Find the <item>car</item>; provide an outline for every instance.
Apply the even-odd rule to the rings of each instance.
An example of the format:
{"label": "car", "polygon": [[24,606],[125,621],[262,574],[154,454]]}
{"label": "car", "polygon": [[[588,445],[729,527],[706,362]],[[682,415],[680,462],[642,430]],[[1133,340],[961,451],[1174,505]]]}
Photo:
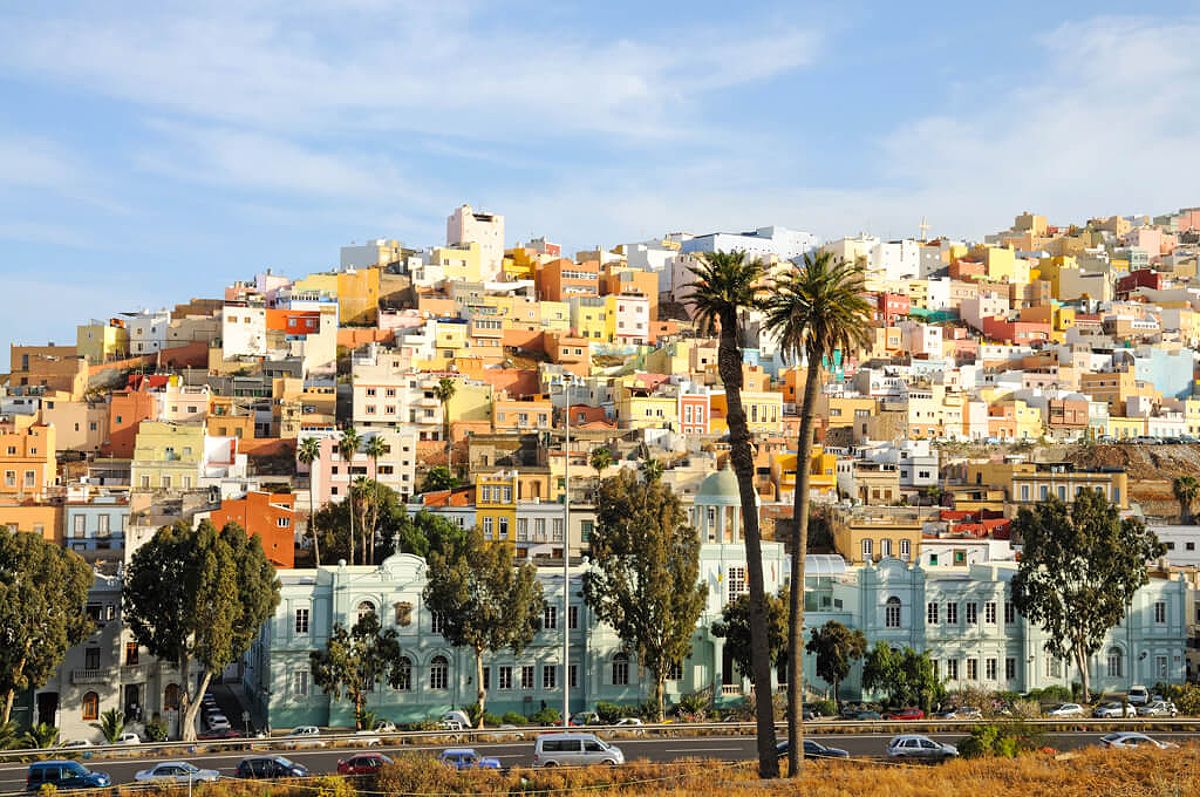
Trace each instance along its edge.
{"label": "car", "polygon": [[326,743],[320,739],[320,729],[315,726],[298,726],[280,739],[280,745],[294,749],[304,747],[325,747]]}
{"label": "car", "polygon": [[232,728],[216,729],[210,729],[197,735],[197,740],[218,740],[242,738],[242,732]]}
{"label": "car", "polygon": [[1123,703],[1119,701],[1110,701],[1098,706],[1093,710],[1092,715],[1095,718],[1119,718],[1136,717],[1138,712],[1136,707],[1129,703]]}
{"label": "car", "polygon": [[570,719],[569,724],[575,726],[599,725],[603,723],[596,711],[581,711],[574,714]]}
{"label": "car", "polygon": [[77,740],[73,740],[67,741],[60,745],[61,748],[68,749],[92,747],[94,745],[91,741],[84,739]]}
{"label": "car", "polygon": [[127,732],[120,734],[113,744],[125,746],[140,745],[142,742],[141,738],[135,732]]}
{"label": "car", "polygon": [[618,719],[613,725],[613,727],[639,727],[644,725],[644,721],[639,718],[633,717],[626,717]]}
{"label": "car", "polygon": [[385,765],[394,763],[390,757],[381,753],[371,753],[360,753],[345,759],[339,759],[337,763],[337,774],[342,775],[372,775]]}
{"label": "car", "polygon": [[848,717],[848,719],[863,721],[875,721],[882,720],[883,716],[878,711],[867,709],[861,710]]}
{"label": "car", "polygon": [[377,733],[396,733],[397,731],[396,725],[389,721],[378,720],[373,730]]}
{"label": "car", "polygon": [[210,731],[222,731],[231,729],[231,725],[228,719],[222,714],[216,714],[205,717],[205,723]]}
{"label": "car", "polygon": [[259,756],[243,759],[239,764],[235,772],[235,777],[247,779],[270,779],[300,777],[305,777],[309,774],[307,768],[283,756]]}
{"label": "car", "polygon": [[457,722],[459,725],[459,729],[468,729],[474,726],[467,713],[461,710],[450,710],[441,715],[440,720],[443,722],[453,723]]}
{"label": "car", "polygon": [[886,751],[889,758],[906,758],[933,761],[942,761],[959,756],[957,748],[952,745],[940,743],[922,735],[907,734],[894,737],[889,743]]}
{"label": "car", "polygon": [[28,768],[25,787],[27,791],[36,792],[41,791],[46,784],[57,790],[66,790],[107,787],[113,785],[110,776],[104,772],[90,770],[78,762],[63,760],[49,760],[32,763]]}
{"label": "car", "polygon": [[456,732],[460,732],[466,729],[467,726],[457,720],[450,720],[444,719],[437,722],[436,726],[438,730]]}
{"label": "car", "polygon": [[1178,715],[1178,711],[1173,702],[1162,700],[1156,700],[1137,708],[1137,715],[1151,717],[1174,717]]}
{"label": "car", "polygon": [[1118,732],[1101,737],[1100,742],[1106,747],[1117,749],[1134,749],[1138,747],[1152,747],[1160,749],[1177,748],[1178,744],[1157,741],[1141,733],[1131,732]]}
{"label": "car", "polygon": [[[804,759],[849,758],[850,754],[844,749],[827,746],[810,739],[804,739],[803,744]],[[787,756],[790,748],[789,740],[778,741],[776,746],[777,756],[782,758]]]}
{"label": "car", "polygon": [[925,713],[922,709],[914,707],[906,707],[884,714],[882,719],[893,720],[920,720],[925,718]]}
{"label": "car", "polygon": [[1057,718],[1082,717],[1086,715],[1082,705],[1075,703],[1060,703],[1047,710],[1044,714],[1048,717]]}
{"label": "car", "polygon": [[934,715],[934,719],[955,720],[977,720],[982,719],[982,711],[978,708],[965,706],[950,709]]}
{"label": "car", "polygon": [[216,782],[220,776],[218,770],[206,769],[201,769],[186,761],[168,761],[157,764],[148,769],[137,772],[134,778],[137,783],[170,783],[181,784],[207,782]]}
{"label": "car", "polygon": [[475,769],[502,769],[501,763],[498,758],[481,756],[472,748],[450,748],[441,752],[438,757],[439,762],[453,767],[458,770]]}
{"label": "car", "polygon": [[1145,705],[1150,701],[1150,693],[1146,686],[1142,685],[1134,685],[1129,690],[1127,694],[1127,702],[1135,706]]}
{"label": "car", "polygon": [[567,732],[543,734],[536,739],[532,765],[536,768],[577,765],[606,764],[613,766],[623,765],[625,761],[623,753],[619,747],[609,744],[590,733]]}

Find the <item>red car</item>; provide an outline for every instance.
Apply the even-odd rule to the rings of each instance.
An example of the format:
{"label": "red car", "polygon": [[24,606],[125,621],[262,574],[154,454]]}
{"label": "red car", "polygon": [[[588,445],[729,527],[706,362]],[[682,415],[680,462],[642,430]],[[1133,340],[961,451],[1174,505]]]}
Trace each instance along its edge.
{"label": "red car", "polygon": [[230,728],[218,730],[211,730],[201,733],[196,737],[200,740],[212,740],[233,739],[242,738],[242,731]]}
{"label": "red car", "polygon": [[392,763],[392,759],[381,753],[362,753],[337,761],[337,771],[339,775],[367,775],[376,773],[382,766]]}
{"label": "red car", "polygon": [[883,719],[888,720],[920,720],[925,719],[925,713],[921,708],[909,707],[897,710],[883,715]]}

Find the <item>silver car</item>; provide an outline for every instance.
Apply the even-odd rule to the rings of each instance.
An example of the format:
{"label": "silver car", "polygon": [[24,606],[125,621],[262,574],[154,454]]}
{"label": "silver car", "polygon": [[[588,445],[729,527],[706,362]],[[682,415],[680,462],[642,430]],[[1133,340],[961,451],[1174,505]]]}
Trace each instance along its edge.
{"label": "silver car", "polygon": [[889,743],[887,749],[887,755],[891,758],[909,758],[933,761],[943,761],[959,756],[956,746],[937,742],[926,736],[913,734],[895,736]]}
{"label": "silver car", "polygon": [[181,784],[207,782],[214,782],[220,778],[219,771],[208,769],[201,769],[186,761],[170,761],[160,763],[148,769],[137,772],[134,780],[139,783],[170,783]]}
{"label": "silver car", "polygon": [[589,733],[574,733],[568,732],[543,734],[537,738],[533,759],[533,767],[578,766],[582,765],[605,764],[615,766],[625,764],[625,759],[619,747],[610,744]]}

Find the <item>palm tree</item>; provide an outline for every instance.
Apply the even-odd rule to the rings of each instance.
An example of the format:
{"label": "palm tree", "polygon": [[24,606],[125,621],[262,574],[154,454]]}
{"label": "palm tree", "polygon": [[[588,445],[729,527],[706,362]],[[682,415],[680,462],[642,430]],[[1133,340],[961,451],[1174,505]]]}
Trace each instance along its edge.
{"label": "palm tree", "polygon": [[597,479],[597,495],[603,471],[613,464],[613,458],[611,450],[606,447],[598,447],[592,451],[589,460],[590,466],[596,471]]}
{"label": "palm tree", "polygon": [[90,725],[99,730],[107,744],[115,744],[125,730],[125,718],[123,713],[116,709],[108,709],[101,714],[99,722]]}
{"label": "palm tree", "polygon": [[353,427],[349,427],[343,431],[339,441],[340,456],[347,465],[347,497],[350,523],[349,544],[350,565],[354,564],[355,545],[354,512],[354,481],[351,471],[351,463],[359,448],[361,437]]}
{"label": "palm tree", "polygon": [[447,467],[452,467],[451,459],[452,449],[449,403],[456,393],[457,389],[457,384],[455,380],[449,377],[442,377],[434,388],[434,396],[441,402],[443,413],[443,434],[445,442],[446,462]]}
{"label": "palm tree", "polygon": [[824,364],[840,350],[844,357],[870,345],[872,308],[864,296],[864,267],[835,259],[830,252],[820,252],[814,256],[806,254],[800,268],[787,274],[775,283],[763,304],[766,331],[778,338],[783,353],[798,362],[805,358],[807,368],[797,446],[797,474],[794,500],[789,628],[788,699],[789,777],[798,777],[803,761],[802,753],[803,603],[805,566],[810,508],[811,456],[814,420]]}
{"label": "palm tree", "polygon": [[763,270],[757,260],[751,260],[741,251],[723,252],[700,253],[698,265],[688,267],[695,278],[688,300],[692,307],[692,314],[703,334],[719,329],[718,370],[726,392],[730,456],[738,483],[745,539],[750,601],[751,673],[756,695],[757,742],[760,778],[777,778],[779,767],[776,753],[769,641],[760,530],[754,476],[754,460],[747,418],[741,397],[743,382],[743,358],[739,337],[739,316],[743,311],[757,306]]}
{"label": "palm tree", "polygon": [[1190,475],[1182,475],[1174,478],[1172,485],[1173,494],[1180,506],[1181,523],[1187,525],[1193,522],[1192,506],[1200,492],[1200,480]]}
{"label": "palm tree", "polygon": [[[378,521],[379,503],[381,497],[378,482],[378,458],[388,452],[389,448],[383,440],[382,435],[375,434],[366,440],[364,452],[372,462],[372,479],[374,483],[371,491],[371,519],[369,535],[370,543],[370,563],[374,565],[375,549],[375,540],[376,526]],[[364,556],[367,550],[366,539],[364,539]]]}
{"label": "palm tree", "polygon": [[315,505],[315,481],[313,471],[313,467],[320,457],[320,441],[314,437],[308,437],[300,441],[297,451],[297,457],[301,463],[305,464],[309,470],[310,509],[308,517],[308,530],[311,535],[313,544],[314,561],[316,566],[320,566],[320,555],[319,540],[315,524],[315,516],[317,507]]}
{"label": "palm tree", "polygon": [[27,749],[47,749],[58,745],[60,733],[60,729],[48,723],[41,723],[30,728],[22,737],[22,746]]}

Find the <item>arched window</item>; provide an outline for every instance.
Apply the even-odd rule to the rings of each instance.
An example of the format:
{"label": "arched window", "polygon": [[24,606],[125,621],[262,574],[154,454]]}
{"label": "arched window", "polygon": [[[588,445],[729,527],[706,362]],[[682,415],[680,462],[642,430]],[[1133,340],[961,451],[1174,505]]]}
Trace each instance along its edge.
{"label": "arched window", "polygon": [[620,652],[613,656],[612,665],[612,679],[613,685],[628,685],[629,681],[629,659],[626,653]]}
{"label": "arched window", "polygon": [[430,688],[433,690],[446,690],[448,687],[449,663],[445,657],[439,655],[434,658],[430,665]]}
{"label": "arched window", "polygon": [[885,604],[885,627],[890,628],[901,628],[901,600],[897,597],[893,596],[888,598]]}
{"label": "arched window", "polygon": [[369,601],[363,601],[358,604],[357,611],[357,621],[361,621],[368,615],[375,613],[375,606]]}
{"label": "arched window", "polygon": [[99,695],[95,692],[86,692],[82,699],[82,719],[85,721],[94,721],[99,719]]}
{"label": "arched window", "polygon": [[1111,678],[1118,678],[1123,677],[1123,653],[1120,648],[1114,647],[1108,651],[1107,658],[1107,676]]}
{"label": "arched window", "polygon": [[412,691],[412,662],[410,658],[406,656],[401,656],[396,665],[396,684],[395,688],[399,691]]}
{"label": "arched window", "polygon": [[165,686],[163,702],[164,709],[171,710],[178,710],[180,705],[180,690],[177,684],[172,683]]}

